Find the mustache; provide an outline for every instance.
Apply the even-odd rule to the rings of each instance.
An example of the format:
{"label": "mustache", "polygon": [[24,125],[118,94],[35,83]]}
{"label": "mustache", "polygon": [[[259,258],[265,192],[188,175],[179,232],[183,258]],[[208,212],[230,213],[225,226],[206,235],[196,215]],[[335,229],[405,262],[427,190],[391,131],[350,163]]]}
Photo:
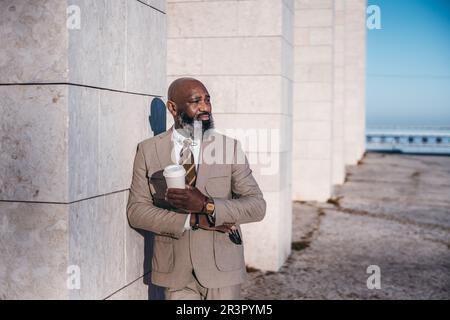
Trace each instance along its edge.
{"label": "mustache", "polygon": [[[191,118],[184,112],[181,113],[180,116],[184,123],[191,124],[192,124],[194,120],[199,120],[197,119],[203,115],[208,115],[210,119],[212,117],[212,113],[207,111],[204,111],[197,114],[192,118]],[[204,121],[210,121],[208,120],[201,120]]]}
{"label": "mustache", "polygon": [[207,116],[211,117],[211,112],[205,111],[198,113],[195,117],[195,119],[199,119],[198,118],[204,115],[209,115]]}
{"label": "mustache", "polygon": [[214,129],[214,120],[211,112],[204,111],[197,114],[194,118],[190,118],[187,114],[183,112],[179,114],[177,118],[179,123],[181,124],[181,126],[188,130],[193,132],[194,127],[193,129],[194,120],[197,120],[199,116],[205,115],[209,115],[209,119],[207,120],[201,120],[202,124],[202,131],[204,132],[210,129]]}

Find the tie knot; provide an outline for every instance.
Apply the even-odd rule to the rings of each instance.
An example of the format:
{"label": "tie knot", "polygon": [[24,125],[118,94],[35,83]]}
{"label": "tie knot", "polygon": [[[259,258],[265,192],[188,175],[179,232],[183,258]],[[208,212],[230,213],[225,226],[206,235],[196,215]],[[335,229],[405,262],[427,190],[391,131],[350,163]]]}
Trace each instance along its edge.
{"label": "tie knot", "polygon": [[189,148],[192,144],[193,140],[189,138],[186,138],[183,142],[183,147],[185,148]]}

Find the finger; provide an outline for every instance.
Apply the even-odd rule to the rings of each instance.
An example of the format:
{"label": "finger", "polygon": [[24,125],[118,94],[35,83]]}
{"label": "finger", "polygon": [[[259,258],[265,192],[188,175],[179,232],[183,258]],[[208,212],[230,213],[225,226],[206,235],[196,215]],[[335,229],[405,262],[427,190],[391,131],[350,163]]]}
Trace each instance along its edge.
{"label": "finger", "polygon": [[174,188],[171,188],[167,189],[168,194],[183,194],[187,193],[187,190],[185,189]]}
{"label": "finger", "polygon": [[231,229],[229,227],[222,225],[218,226],[216,226],[215,229],[220,232],[224,233],[228,233],[227,234],[231,232]]}
{"label": "finger", "polygon": [[188,208],[186,207],[186,203],[185,201],[175,200],[170,203],[175,206],[177,208],[184,209],[182,210],[187,210]]}
{"label": "finger", "polygon": [[205,230],[211,231],[215,230],[215,229],[205,225],[199,225],[199,228]]}
{"label": "finger", "polygon": [[186,201],[188,200],[188,196],[187,195],[179,194],[168,194],[167,198],[170,200],[177,200]]}

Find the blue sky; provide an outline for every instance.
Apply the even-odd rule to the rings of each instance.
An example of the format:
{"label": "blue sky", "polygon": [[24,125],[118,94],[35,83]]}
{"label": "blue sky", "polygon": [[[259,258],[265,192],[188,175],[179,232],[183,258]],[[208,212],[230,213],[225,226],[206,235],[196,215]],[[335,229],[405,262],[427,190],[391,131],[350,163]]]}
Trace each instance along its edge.
{"label": "blue sky", "polygon": [[367,30],[367,107],[366,111],[367,125],[445,125],[450,126],[450,0],[368,0],[368,4],[378,5],[381,10],[382,30]]}

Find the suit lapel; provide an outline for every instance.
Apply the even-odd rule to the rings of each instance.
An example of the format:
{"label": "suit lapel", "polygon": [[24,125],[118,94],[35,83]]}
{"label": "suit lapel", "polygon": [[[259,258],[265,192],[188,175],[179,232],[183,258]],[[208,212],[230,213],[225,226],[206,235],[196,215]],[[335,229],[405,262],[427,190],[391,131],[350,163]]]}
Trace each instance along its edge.
{"label": "suit lapel", "polygon": [[213,134],[208,134],[210,135],[205,135],[203,140],[202,141],[200,152],[200,162],[198,167],[197,176],[196,187],[201,191],[204,193],[205,189],[205,186],[209,176],[212,169],[212,164],[208,163],[205,163],[204,157],[204,151],[208,146],[210,144],[214,141]]}
{"label": "suit lapel", "polygon": [[172,139],[171,140],[173,127],[160,136],[156,143],[157,155],[160,165],[161,169],[163,169],[167,166],[173,164],[175,164],[175,159],[176,159],[174,154],[171,154],[175,151]]}

